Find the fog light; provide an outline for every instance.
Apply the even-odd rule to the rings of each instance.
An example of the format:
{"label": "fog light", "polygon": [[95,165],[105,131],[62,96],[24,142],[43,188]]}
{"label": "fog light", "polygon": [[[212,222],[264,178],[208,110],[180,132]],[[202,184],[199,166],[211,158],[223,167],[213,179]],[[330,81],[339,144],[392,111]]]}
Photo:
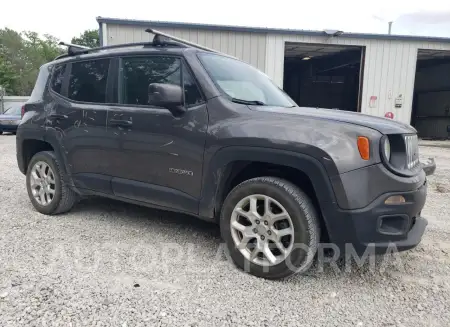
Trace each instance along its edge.
{"label": "fog light", "polygon": [[393,195],[395,196],[390,196],[389,198],[385,200],[385,204],[391,205],[392,204],[398,204],[405,203],[406,201],[404,197],[400,195]]}

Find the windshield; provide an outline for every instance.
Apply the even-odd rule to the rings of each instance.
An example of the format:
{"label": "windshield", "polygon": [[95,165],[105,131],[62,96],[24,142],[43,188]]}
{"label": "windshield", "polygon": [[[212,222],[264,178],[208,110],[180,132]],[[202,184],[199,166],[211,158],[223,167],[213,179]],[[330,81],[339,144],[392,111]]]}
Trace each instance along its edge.
{"label": "windshield", "polygon": [[290,107],[296,106],[295,102],[285,93],[272,82],[265,74],[245,63],[235,59],[219,55],[206,53],[201,53],[199,57],[209,75],[221,91],[229,96],[237,102],[242,101],[263,105],[273,106]]}
{"label": "windshield", "polygon": [[15,115],[20,116],[21,114],[21,109],[22,105],[20,103],[19,105],[15,105],[6,109],[4,113],[6,115]]}

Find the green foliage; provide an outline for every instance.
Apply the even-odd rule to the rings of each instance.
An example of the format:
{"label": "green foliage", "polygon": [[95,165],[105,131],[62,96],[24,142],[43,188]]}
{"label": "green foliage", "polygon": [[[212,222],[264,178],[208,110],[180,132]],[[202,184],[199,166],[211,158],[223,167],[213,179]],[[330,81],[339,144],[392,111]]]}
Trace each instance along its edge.
{"label": "green foliage", "polygon": [[[33,89],[40,67],[44,64],[55,59],[59,55],[67,50],[58,45],[59,40],[50,35],[39,36],[36,32],[28,31],[20,33],[10,29],[0,29],[0,85],[6,89],[6,93],[10,95],[30,95]],[[92,47],[99,47],[99,38],[98,31],[94,30],[87,30],[78,37],[72,38],[72,43]]]}
{"label": "green foliage", "polygon": [[100,46],[99,35],[98,30],[86,30],[78,37],[76,37],[72,38],[71,43],[79,45],[86,46],[91,48],[98,47]]}
{"label": "green foliage", "polygon": [[11,63],[5,60],[2,60],[2,57],[0,57],[0,86],[4,87],[6,91],[6,94],[13,94],[15,89],[17,88],[18,78]]}
{"label": "green foliage", "polygon": [[45,35],[41,38],[36,32],[25,32],[19,33],[10,29],[0,29],[0,85],[6,88],[7,94],[14,95],[30,95],[34,86],[40,66],[52,60],[57,56],[63,53],[63,49],[59,47],[57,39],[49,35]]}

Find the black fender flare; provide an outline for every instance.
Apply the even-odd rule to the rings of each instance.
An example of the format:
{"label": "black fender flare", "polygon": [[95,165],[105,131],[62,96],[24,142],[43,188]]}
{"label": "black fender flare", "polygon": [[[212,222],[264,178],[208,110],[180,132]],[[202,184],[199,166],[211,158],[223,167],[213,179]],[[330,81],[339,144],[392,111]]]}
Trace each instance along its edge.
{"label": "black fender flare", "polygon": [[248,161],[268,163],[291,167],[304,173],[310,178],[320,206],[325,217],[324,208],[335,208],[337,204],[333,186],[330,179],[338,174],[337,168],[331,163],[326,169],[322,163],[316,158],[306,154],[290,151],[272,148],[244,146],[229,146],[219,149],[204,167],[202,195],[199,202],[199,216],[208,219],[215,219],[217,199],[220,193],[220,189],[224,186],[225,181],[230,175],[230,171],[233,163],[240,161]]}
{"label": "black fender flare", "polygon": [[[63,176],[67,184],[73,186],[73,182],[70,176],[69,172],[70,172],[64,152],[63,153],[64,149],[61,147],[60,143],[54,133],[49,133],[47,129],[41,128],[43,129],[29,129],[21,131],[17,138],[17,150],[21,149],[16,154],[23,156],[23,145],[25,141],[32,140],[41,141],[47,143],[52,147],[56,157],[61,164],[60,166],[63,171]],[[19,159],[22,161],[22,165],[25,165],[24,159],[23,157]],[[24,173],[28,167],[23,166]]]}
{"label": "black fender flare", "polygon": [[72,180],[70,171],[71,171],[68,163],[64,148],[59,140],[61,136],[59,131],[52,129],[47,129],[44,139],[44,141],[50,144],[54,148],[55,155],[60,163],[62,163],[61,167],[64,171],[63,170],[63,175],[66,183],[73,188],[74,186],[73,180]]}

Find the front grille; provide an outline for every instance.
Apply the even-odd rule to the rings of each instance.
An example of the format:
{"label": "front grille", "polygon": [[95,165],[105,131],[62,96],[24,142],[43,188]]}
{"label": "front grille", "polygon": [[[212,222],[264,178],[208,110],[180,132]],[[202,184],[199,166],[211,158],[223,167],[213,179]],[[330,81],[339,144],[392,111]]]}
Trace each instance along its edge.
{"label": "front grille", "polygon": [[406,148],[406,165],[408,169],[412,169],[416,167],[419,163],[419,154],[418,143],[418,139],[417,135],[406,135],[404,136]]}

